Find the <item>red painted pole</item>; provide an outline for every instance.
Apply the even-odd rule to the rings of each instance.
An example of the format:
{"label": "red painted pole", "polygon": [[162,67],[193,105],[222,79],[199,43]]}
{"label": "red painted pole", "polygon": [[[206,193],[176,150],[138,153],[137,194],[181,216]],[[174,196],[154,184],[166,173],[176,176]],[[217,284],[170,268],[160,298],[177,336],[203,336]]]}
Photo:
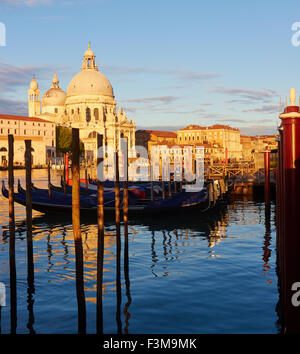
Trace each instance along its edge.
{"label": "red painted pole", "polygon": [[70,154],[66,153],[66,184],[68,184],[69,178],[69,155]]}
{"label": "red painted pole", "polygon": [[266,149],[264,152],[264,165],[265,183],[264,188],[265,204],[268,205],[270,204],[270,152],[268,149],[268,147],[266,147]]}
{"label": "red painted pole", "polygon": [[279,219],[282,225],[279,229],[280,233],[280,266],[282,307],[283,325],[283,333],[300,333],[300,298],[299,294],[300,288],[300,268],[299,264],[300,246],[300,209],[299,207],[300,193],[300,118],[299,107],[295,105],[295,90],[291,88],[290,95],[291,105],[285,108],[284,112],[280,116],[282,121],[281,162],[281,173],[280,182],[282,183],[281,192],[281,201],[280,210],[283,212]]}

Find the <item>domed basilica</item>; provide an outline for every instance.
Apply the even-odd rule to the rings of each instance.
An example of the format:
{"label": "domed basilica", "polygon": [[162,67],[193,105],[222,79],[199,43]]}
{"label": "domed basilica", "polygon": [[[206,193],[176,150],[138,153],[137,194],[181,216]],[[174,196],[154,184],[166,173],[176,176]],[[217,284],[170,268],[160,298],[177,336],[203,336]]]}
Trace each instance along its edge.
{"label": "domed basilica", "polygon": [[95,60],[95,55],[89,44],[88,48],[84,53],[81,71],[75,75],[69,84],[66,93],[60,88],[58,79],[56,73],[54,74],[51,88],[42,96],[42,102],[40,102],[40,92],[35,76],[32,80],[28,92],[28,104],[29,116],[42,118],[61,126],[79,128],[80,132],[80,139],[84,142],[85,150],[94,160],[96,157],[96,133],[102,134],[104,138],[105,144],[114,147],[118,147],[121,137],[128,137],[128,147],[134,151],[135,145],[135,124],[134,120],[129,121],[124,110],[120,108],[116,111],[116,103],[112,86],[108,79],[98,71],[98,66]]}

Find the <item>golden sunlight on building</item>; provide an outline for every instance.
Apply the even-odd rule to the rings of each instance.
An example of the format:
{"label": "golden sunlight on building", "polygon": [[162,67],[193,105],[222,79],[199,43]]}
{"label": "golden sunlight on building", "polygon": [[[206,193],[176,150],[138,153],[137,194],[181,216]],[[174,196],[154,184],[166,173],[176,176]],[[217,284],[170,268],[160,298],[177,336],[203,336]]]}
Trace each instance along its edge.
{"label": "golden sunlight on building", "polygon": [[96,158],[96,133],[103,134],[105,140],[105,144],[114,147],[119,147],[120,138],[127,136],[129,147],[133,151],[135,147],[135,124],[134,120],[128,120],[125,111],[119,107],[118,112],[116,109],[116,103],[112,86],[108,79],[99,71],[95,55],[89,44],[88,48],[84,54],[80,73],[75,75],[69,84],[66,93],[60,88],[58,78],[55,72],[52,81],[52,87],[42,96],[42,102],[40,102],[40,92],[35,76],[32,80],[28,92],[28,106],[29,116],[34,116],[51,121],[58,125],[80,129],[80,138],[83,142],[85,146],[85,150],[92,158]]}
{"label": "golden sunlight on building", "polygon": [[46,163],[47,152],[49,152],[51,159],[55,158],[55,124],[46,120],[34,117],[30,117],[9,115],[0,115],[0,161],[1,167],[7,167],[8,155],[8,134],[14,134],[14,161],[15,165],[24,165],[25,144],[25,140],[32,140],[32,153],[33,165],[45,165]]}

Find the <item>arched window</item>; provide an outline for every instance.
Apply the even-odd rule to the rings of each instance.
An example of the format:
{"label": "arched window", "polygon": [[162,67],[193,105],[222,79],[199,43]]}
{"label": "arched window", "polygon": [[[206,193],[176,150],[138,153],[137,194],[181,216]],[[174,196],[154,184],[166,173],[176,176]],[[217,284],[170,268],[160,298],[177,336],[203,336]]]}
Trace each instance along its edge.
{"label": "arched window", "polygon": [[88,138],[96,138],[97,137],[97,133],[98,132],[95,131],[91,132],[88,136]]}
{"label": "arched window", "polygon": [[89,122],[91,121],[91,113],[90,108],[86,108],[86,121]]}
{"label": "arched window", "polygon": [[96,121],[99,120],[99,112],[98,108],[95,108],[94,111],[94,116]]}

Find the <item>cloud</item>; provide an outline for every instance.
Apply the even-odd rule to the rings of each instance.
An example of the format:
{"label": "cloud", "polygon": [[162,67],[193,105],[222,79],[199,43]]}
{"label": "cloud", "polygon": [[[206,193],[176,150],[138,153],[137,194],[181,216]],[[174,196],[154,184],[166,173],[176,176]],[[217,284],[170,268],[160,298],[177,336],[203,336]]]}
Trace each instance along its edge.
{"label": "cloud", "polygon": [[180,129],[185,127],[187,125],[180,125],[176,126],[172,125],[157,125],[153,126],[136,126],[136,130],[153,130],[170,131],[178,131]]}
{"label": "cloud", "polygon": [[257,112],[270,113],[274,113],[279,112],[279,106],[277,105],[267,105],[269,106],[265,106],[258,108],[253,108],[245,110],[242,111],[244,112]]}
{"label": "cloud", "polygon": [[30,6],[50,5],[54,2],[51,0],[3,0],[1,1],[9,5],[17,6],[21,5]]}
{"label": "cloud", "polygon": [[[209,91],[212,92],[224,94],[234,96],[238,96],[243,98],[242,102],[239,99],[239,103],[249,103],[249,101],[268,101],[275,97],[280,95],[274,90],[268,89],[257,90],[238,88],[216,87],[212,89]],[[233,103],[238,101],[236,100],[230,100],[232,101],[228,101],[228,103]]]}
{"label": "cloud", "polygon": [[159,102],[163,103],[164,104],[168,104],[175,101],[179,99],[179,97],[175,96],[160,96],[158,97],[139,98],[138,98],[123,100],[119,100],[119,102],[123,102],[140,103]]}
{"label": "cloud", "polygon": [[175,70],[163,68],[153,68],[137,67],[119,66],[107,65],[103,65],[104,70],[112,74],[121,75],[129,75],[152,74],[156,74],[169,75],[174,79],[188,81],[200,81],[213,79],[222,76],[217,73],[205,73],[196,71],[182,70]]}
{"label": "cloud", "polygon": [[278,134],[278,131],[276,127],[274,126],[248,126],[246,127],[239,127],[240,133],[243,135],[255,136],[258,135],[269,135]]}
{"label": "cloud", "polygon": [[68,0],[64,1],[52,0],[0,0],[0,5],[2,1],[2,3],[13,6],[25,6],[29,7],[46,6],[50,6],[55,4],[57,6],[71,6],[86,5],[88,1],[82,0]]}
{"label": "cloud", "polygon": [[27,102],[19,100],[15,100],[11,99],[3,98],[0,97],[0,114],[4,114],[21,115],[26,115],[28,114],[27,109]]}

